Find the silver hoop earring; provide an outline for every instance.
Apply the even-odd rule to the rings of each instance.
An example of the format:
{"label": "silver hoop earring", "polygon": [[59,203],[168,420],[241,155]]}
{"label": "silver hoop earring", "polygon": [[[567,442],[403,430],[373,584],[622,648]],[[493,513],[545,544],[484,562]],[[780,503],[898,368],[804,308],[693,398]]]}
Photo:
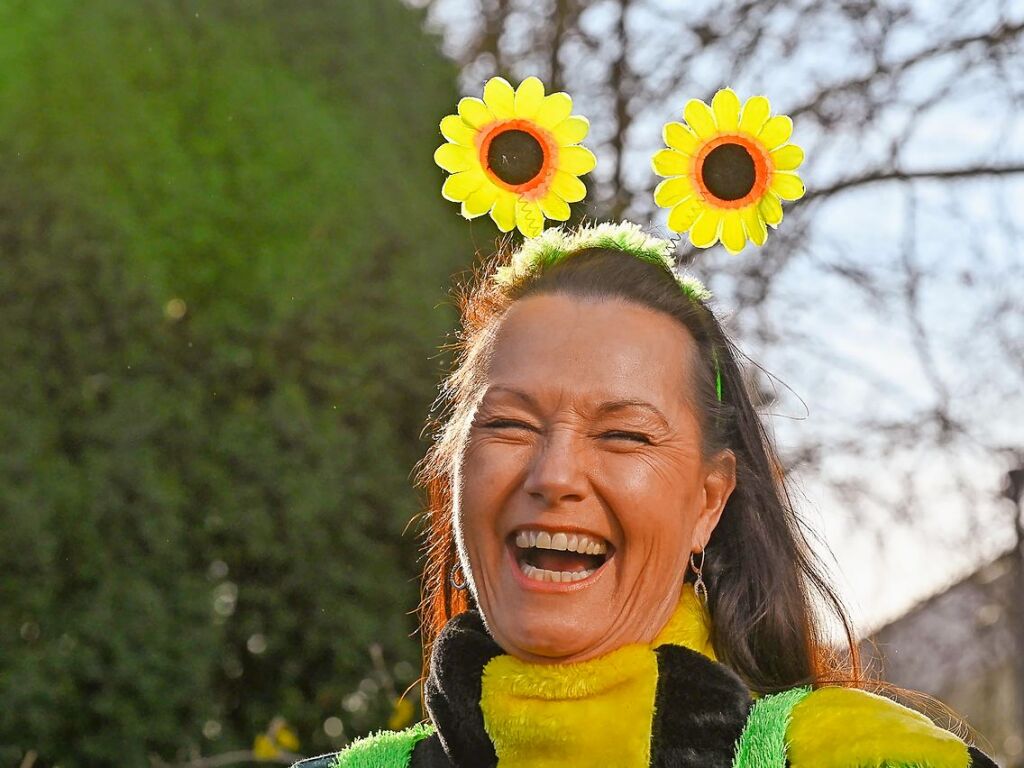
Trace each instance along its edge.
{"label": "silver hoop earring", "polygon": [[456,582],[456,577],[455,579],[456,572],[459,568],[459,564],[457,561],[453,566],[450,572],[450,583],[453,588],[460,591],[465,590],[468,585],[468,581],[464,580],[461,584]]}
{"label": "silver hoop earring", "polygon": [[707,606],[708,597],[707,588],[703,580],[702,572],[705,556],[705,549],[700,550],[700,565],[694,564],[694,553],[691,552],[690,559],[690,565],[693,569],[696,575],[696,579],[694,583],[694,591],[698,599],[703,606]]}

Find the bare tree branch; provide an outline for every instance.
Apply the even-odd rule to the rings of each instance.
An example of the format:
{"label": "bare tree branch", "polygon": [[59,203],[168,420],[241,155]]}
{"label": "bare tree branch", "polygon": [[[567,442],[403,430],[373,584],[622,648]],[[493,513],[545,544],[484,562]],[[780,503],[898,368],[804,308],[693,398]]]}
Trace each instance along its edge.
{"label": "bare tree branch", "polygon": [[828,185],[809,190],[803,199],[808,200],[827,198],[849,189],[887,181],[940,180],[969,179],[986,176],[1006,176],[1024,173],[1024,163],[1001,166],[979,166],[950,169],[937,169],[906,171],[898,170],[878,170],[834,182]]}

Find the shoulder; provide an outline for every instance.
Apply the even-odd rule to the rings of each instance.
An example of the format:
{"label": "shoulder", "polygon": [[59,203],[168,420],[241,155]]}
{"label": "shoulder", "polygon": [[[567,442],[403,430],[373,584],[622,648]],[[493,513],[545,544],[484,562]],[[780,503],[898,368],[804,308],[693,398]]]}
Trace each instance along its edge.
{"label": "shoulder", "polygon": [[826,686],[811,691],[796,700],[789,711],[790,719],[785,729],[786,751],[792,768],[851,768],[864,765],[927,765],[933,768],[995,768],[995,763],[978,749],[969,746],[954,734],[936,725],[925,715],[886,697],[858,689],[833,686]]}
{"label": "shoulder", "polygon": [[372,768],[408,768],[413,750],[417,743],[433,735],[434,729],[430,723],[419,723],[400,731],[379,731],[354,741],[341,751],[304,759],[293,764],[292,768]]}

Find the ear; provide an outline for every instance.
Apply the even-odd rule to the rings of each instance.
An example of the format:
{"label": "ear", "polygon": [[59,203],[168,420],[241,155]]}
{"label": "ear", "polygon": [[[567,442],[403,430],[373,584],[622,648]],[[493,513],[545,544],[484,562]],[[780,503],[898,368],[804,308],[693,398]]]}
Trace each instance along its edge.
{"label": "ear", "polygon": [[705,464],[702,499],[703,503],[693,531],[691,551],[700,551],[705,547],[717,525],[726,504],[736,485],[736,459],[732,449],[723,449]]}

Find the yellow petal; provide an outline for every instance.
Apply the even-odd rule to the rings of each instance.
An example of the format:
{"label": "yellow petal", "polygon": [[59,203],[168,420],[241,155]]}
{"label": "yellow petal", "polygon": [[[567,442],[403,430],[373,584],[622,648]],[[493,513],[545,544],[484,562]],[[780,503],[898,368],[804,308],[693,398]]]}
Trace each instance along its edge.
{"label": "yellow petal", "polygon": [[548,129],[552,129],[570,116],[572,109],[572,99],[566,92],[558,92],[545,96],[534,118],[539,124]]}
{"label": "yellow petal", "polygon": [[529,201],[520,197],[517,201],[515,214],[516,220],[516,224],[520,232],[526,237],[535,237],[541,234],[543,230],[544,218],[539,205],[534,201]]}
{"label": "yellow petal", "polygon": [[484,214],[488,213],[496,201],[500,189],[491,183],[485,183],[472,193],[463,201],[461,211],[463,217],[470,219],[475,218]]}
{"label": "yellow petal", "polygon": [[782,199],[789,200],[798,200],[804,195],[805,189],[800,177],[794,173],[784,172],[773,173],[770,189]]}
{"label": "yellow petal", "polygon": [[689,173],[691,163],[690,158],[673,149],[662,149],[653,155],[651,162],[652,168],[657,175],[664,176],[672,176],[681,175]]}
{"label": "yellow petal", "polygon": [[744,105],[739,126],[740,130],[754,136],[758,134],[770,115],[770,102],[766,97],[758,95],[748,98]]}
{"label": "yellow petal", "polygon": [[550,191],[569,203],[579,202],[586,196],[587,190],[585,185],[579,178],[564,171],[560,170],[555,173],[550,189]]}
{"label": "yellow petal", "polygon": [[493,221],[502,232],[508,232],[515,228],[515,209],[517,196],[514,194],[505,190],[501,190],[493,207],[490,214]]}
{"label": "yellow petal", "polygon": [[780,200],[773,192],[769,191],[762,198],[759,205],[759,213],[766,223],[773,228],[777,228],[783,217],[783,213]]}
{"label": "yellow petal", "polygon": [[705,139],[711,137],[716,131],[714,116],[709,106],[699,99],[690,99],[684,107],[684,116],[685,120],[698,137]]}
{"label": "yellow petal", "polygon": [[803,161],[804,157],[804,152],[802,148],[794,144],[787,144],[775,150],[770,153],[775,169],[785,171],[797,169]]}
{"label": "yellow petal", "polygon": [[559,148],[558,163],[559,169],[577,176],[588,173],[593,170],[596,165],[596,158],[592,152],[585,147],[576,145]]}
{"label": "yellow petal", "polygon": [[712,99],[712,107],[717,127],[721,131],[733,131],[738,127],[739,121],[740,103],[736,93],[727,87],[718,91]]}
{"label": "yellow petal", "polygon": [[577,144],[585,138],[589,130],[589,122],[587,118],[578,115],[569,117],[558,124],[553,130],[553,134],[557,142],[561,145]]}
{"label": "yellow petal", "polygon": [[737,254],[742,251],[746,243],[746,239],[740,214],[738,210],[730,210],[724,215],[721,232],[721,240],[723,245],[730,254]]}
{"label": "yellow petal", "polygon": [[515,92],[515,112],[517,117],[525,119],[533,118],[540,109],[544,96],[544,86],[538,78],[532,76],[525,79]]}
{"label": "yellow petal", "polygon": [[695,196],[681,201],[672,209],[668,217],[668,224],[669,228],[678,233],[683,233],[689,229],[706,206]]}
{"label": "yellow petal", "polygon": [[718,241],[723,217],[722,212],[716,208],[706,207],[690,228],[689,239],[693,246],[703,248],[709,247]]}
{"label": "yellow petal", "polygon": [[676,122],[671,122],[664,125],[663,130],[663,137],[666,144],[670,147],[688,156],[694,155],[700,142],[696,135],[684,124]]}
{"label": "yellow petal", "polygon": [[464,122],[460,116],[456,115],[448,115],[440,122],[440,129],[443,136],[450,141],[468,147],[472,147],[474,143],[475,130]]}
{"label": "yellow petal", "polygon": [[566,202],[550,191],[547,195],[540,199],[539,204],[542,211],[546,218],[558,221],[565,221],[569,219],[570,215],[570,207]]}
{"label": "yellow petal", "polygon": [[741,209],[741,216],[747,237],[757,246],[762,246],[765,242],[767,238],[767,229],[764,221],[760,214],[758,205],[753,204]]}
{"label": "yellow petal", "polygon": [[460,116],[465,123],[473,128],[478,128],[494,121],[494,116],[489,109],[481,99],[474,97],[463,97],[458,104],[458,112]]}
{"label": "yellow petal", "polygon": [[661,181],[654,190],[654,198],[657,205],[666,208],[670,208],[694,194],[694,185],[687,176],[676,176]]}
{"label": "yellow petal", "polygon": [[445,199],[456,202],[460,202],[464,200],[487,181],[481,171],[474,169],[453,174],[446,179],[442,187],[442,195]]}
{"label": "yellow petal", "polygon": [[497,119],[508,119],[514,117],[514,102],[515,92],[511,85],[503,77],[493,77],[485,84],[483,95],[484,102]]}
{"label": "yellow petal", "polygon": [[793,126],[791,118],[785,115],[777,115],[766,122],[758,135],[761,140],[769,150],[772,150],[788,141],[792,134]]}
{"label": "yellow petal", "polygon": [[469,148],[458,144],[446,143],[437,148],[434,154],[434,162],[447,172],[454,173],[471,169],[474,165],[474,152]]}

